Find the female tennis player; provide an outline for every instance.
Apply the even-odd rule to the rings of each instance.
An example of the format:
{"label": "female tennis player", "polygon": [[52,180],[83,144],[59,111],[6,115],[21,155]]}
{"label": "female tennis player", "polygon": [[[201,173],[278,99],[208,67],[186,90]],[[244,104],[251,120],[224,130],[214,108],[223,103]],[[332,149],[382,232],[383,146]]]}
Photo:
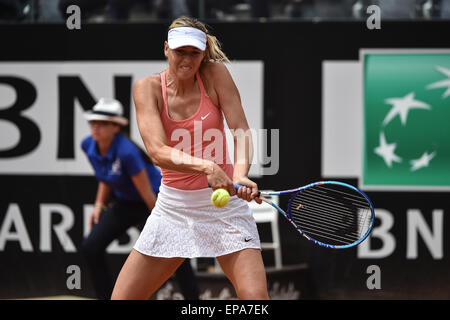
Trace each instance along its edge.
{"label": "female tennis player", "polygon": [[[94,107],[92,111],[86,113],[85,117],[90,123],[92,135],[83,140],[82,147],[95,171],[95,175],[99,182],[94,208],[89,220],[90,232],[82,245],[82,251],[87,261],[91,274],[97,298],[102,299],[110,299],[114,285],[114,281],[107,265],[105,253],[107,246],[115,239],[124,234],[129,227],[144,224],[150,212],[154,207],[161,181],[161,174],[144,151],[120,133],[121,127],[127,124],[128,120],[122,116],[123,108],[118,100],[102,98]],[[182,292],[187,299],[199,299],[198,285],[190,263],[187,261],[178,269],[176,275]]]}
{"label": "female tennis player", "polygon": [[[168,279],[185,258],[202,257],[216,257],[222,269],[235,288],[238,299],[268,299],[265,271],[261,255],[260,243],[257,227],[247,202],[257,197],[258,186],[247,177],[251,161],[252,144],[250,132],[240,99],[239,93],[230,74],[222,61],[229,61],[220,49],[217,39],[209,33],[204,24],[192,18],[182,17],[172,22],[168,32],[168,39],[164,44],[164,50],[168,63],[168,68],[160,74],[139,79],[134,85],[133,92],[139,129],[150,158],[162,169],[162,182],[159,195],[154,209],[119,275],[112,295],[112,299],[147,299]],[[212,190],[219,188],[226,188],[232,197],[225,208],[215,208],[210,201]],[[234,134],[234,166],[228,158],[223,120],[223,115]],[[236,193],[232,182],[244,185]]]}

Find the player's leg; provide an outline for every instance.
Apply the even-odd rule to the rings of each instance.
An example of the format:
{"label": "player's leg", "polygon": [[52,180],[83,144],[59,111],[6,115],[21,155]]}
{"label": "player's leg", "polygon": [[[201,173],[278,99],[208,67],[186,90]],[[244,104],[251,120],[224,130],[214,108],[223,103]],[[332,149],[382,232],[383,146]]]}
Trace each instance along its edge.
{"label": "player's leg", "polygon": [[149,299],[154,292],[171,276],[184,260],[184,258],[162,258],[147,256],[133,249],[127,259],[121,270],[116,282],[111,299],[116,300],[123,300],[128,299],[132,300],[145,299]]}
{"label": "player's leg", "polygon": [[267,287],[267,282],[265,270],[260,249],[245,249],[233,253],[218,257],[217,258],[225,274],[234,286],[238,298],[242,300],[260,300],[269,299]]}

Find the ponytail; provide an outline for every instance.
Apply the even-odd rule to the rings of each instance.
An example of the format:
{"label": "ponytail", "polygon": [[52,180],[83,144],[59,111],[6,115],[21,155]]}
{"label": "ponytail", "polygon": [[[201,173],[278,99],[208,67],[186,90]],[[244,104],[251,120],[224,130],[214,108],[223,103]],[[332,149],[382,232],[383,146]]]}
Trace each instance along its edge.
{"label": "ponytail", "polygon": [[216,37],[208,33],[207,34],[207,40],[206,53],[205,57],[204,62],[209,61],[211,61],[230,62],[228,58],[225,54],[221,49],[221,47],[220,43]]}

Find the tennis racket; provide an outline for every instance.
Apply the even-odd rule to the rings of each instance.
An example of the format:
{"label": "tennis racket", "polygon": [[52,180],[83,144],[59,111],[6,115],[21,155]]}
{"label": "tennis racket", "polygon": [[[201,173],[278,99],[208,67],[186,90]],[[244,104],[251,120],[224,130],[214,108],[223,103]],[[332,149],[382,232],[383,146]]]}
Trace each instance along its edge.
{"label": "tennis racket", "polygon": [[[288,219],[291,223],[302,236],[318,245],[335,249],[343,249],[356,246],[367,238],[373,227],[375,214],[373,204],[366,194],[352,185],[335,181],[322,181],[309,184],[295,189],[273,192],[259,192],[259,198],[278,210],[284,217]],[[286,212],[270,200],[270,196],[291,194]],[[235,184],[236,192],[243,186]]]}

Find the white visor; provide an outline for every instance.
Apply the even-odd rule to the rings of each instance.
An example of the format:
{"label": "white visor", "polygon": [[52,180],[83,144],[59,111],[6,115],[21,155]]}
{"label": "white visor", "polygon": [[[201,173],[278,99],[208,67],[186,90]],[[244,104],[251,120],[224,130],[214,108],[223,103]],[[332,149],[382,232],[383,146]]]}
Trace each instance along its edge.
{"label": "white visor", "polygon": [[206,34],[202,31],[198,29],[190,27],[177,27],[169,30],[168,35],[168,45],[170,49],[175,49],[184,46],[193,46],[203,51],[205,50],[206,46]]}

